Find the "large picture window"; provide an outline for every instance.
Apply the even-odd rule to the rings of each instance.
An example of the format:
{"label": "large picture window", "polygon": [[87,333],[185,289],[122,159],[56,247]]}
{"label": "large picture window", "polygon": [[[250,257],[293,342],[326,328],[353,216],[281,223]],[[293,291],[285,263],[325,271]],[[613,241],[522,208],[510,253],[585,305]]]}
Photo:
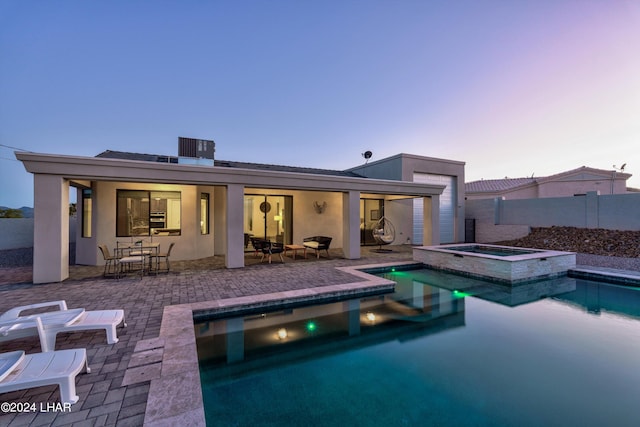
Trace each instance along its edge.
{"label": "large picture window", "polygon": [[117,190],[117,196],[116,237],[161,235],[179,235],[181,231],[181,192],[126,190]]}

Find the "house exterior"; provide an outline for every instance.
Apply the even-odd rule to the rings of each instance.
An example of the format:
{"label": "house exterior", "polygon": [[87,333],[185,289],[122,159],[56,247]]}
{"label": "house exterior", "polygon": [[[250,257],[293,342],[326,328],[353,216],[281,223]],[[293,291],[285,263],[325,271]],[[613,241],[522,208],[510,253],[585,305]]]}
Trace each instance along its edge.
{"label": "house exterior", "polygon": [[[464,207],[465,193],[464,162],[419,156],[411,154],[402,153],[390,157],[349,169],[349,171],[371,178],[396,180],[419,183],[427,185],[445,185],[439,200],[440,205],[439,214],[439,232],[436,238],[440,243],[455,243],[464,241],[464,224],[465,216]],[[423,229],[423,205],[418,199],[401,201],[406,210],[411,212],[410,220],[405,221],[401,237],[404,243],[421,244],[427,245],[430,239],[424,240]]]}
{"label": "house exterior", "polygon": [[[402,236],[413,232],[414,205],[421,206],[422,244],[438,244],[440,233],[440,198],[446,186],[439,183],[426,183],[409,180],[367,177],[355,170],[340,171],[220,161],[194,156],[159,156],[107,151],[95,157],[16,152],[16,156],[34,176],[34,252],[33,283],[59,282],[68,278],[69,238],[68,203],[71,186],[77,193],[76,264],[102,265],[104,261],[98,249],[101,244],[113,249],[118,243],[144,239],[160,243],[163,249],[175,242],[171,259],[184,260],[224,255],[226,268],[243,268],[248,236],[262,237],[288,244],[299,244],[307,236],[326,235],[333,238],[331,248],[341,248],[346,259],[359,259],[364,236],[362,223],[366,220],[383,216],[398,226]],[[450,161],[415,157],[416,169],[427,171],[433,165],[449,165]],[[400,237],[394,244],[408,243]],[[455,178],[463,183],[463,173]],[[457,163],[459,170],[463,170],[463,164]]]}
{"label": "house exterior", "polygon": [[473,181],[465,184],[465,190],[466,200],[491,199],[495,198],[514,199],[528,199],[558,197],[569,197],[579,195],[584,195],[589,192],[596,192],[602,195],[611,194],[622,194],[627,193],[627,180],[633,175],[615,170],[603,170],[583,166],[576,169],[545,177],[510,178]]}

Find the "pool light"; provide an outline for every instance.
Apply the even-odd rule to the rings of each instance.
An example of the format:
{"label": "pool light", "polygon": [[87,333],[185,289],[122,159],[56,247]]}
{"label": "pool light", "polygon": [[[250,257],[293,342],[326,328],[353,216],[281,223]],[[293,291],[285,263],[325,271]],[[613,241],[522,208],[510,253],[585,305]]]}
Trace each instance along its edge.
{"label": "pool light", "polygon": [[467,296],[470,296],[471,294],[464,292],[456,290],[453,290],[453,296],[456,298],[463,298]]}
{"label": "pool light", "polygon": [[366,319],[371,322],[373,322],[377,319],[376,318],[375,314],[371,312],[367,312],[366,315]]}
{"label": "pool light", "polygon": [[280,340],[283,340],[287,338],[288,334],[288,332],[286,328],[281,328],[277,331],[277,335]]}
{"label": "pool light", "polygon": [[317,326],[315,322],[314,321],[310,321],[306,323],[306,328],[308,332],[314,332],[317,328]]}

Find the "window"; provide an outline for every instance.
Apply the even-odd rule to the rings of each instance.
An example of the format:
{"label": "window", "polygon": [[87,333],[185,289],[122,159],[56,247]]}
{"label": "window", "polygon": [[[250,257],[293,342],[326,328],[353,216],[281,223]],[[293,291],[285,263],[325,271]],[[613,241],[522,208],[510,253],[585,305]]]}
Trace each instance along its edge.
{"label": "window", "polygon": [[209,193],[201,193],[200,200],[200,231],[202,235],[209,234]]}
{"label": "window", "polygon": [[293,196],[264,195],[245,195],[244,200],[244,226],[245,240],[252,236],[270,240],[277,243],[291,244],[293,240]]}
{"label": "window", "polygon": [[117,198],[116,237],[159,235],[179,235],[181,231],[181,192],[163,192],[128,190],[117,190]]}
{"label": "window", "polygon": [[92,189],[83,189],[82,192],[82,237],[88,238],[92,236],[92,230],[91,226],[92,222]]}

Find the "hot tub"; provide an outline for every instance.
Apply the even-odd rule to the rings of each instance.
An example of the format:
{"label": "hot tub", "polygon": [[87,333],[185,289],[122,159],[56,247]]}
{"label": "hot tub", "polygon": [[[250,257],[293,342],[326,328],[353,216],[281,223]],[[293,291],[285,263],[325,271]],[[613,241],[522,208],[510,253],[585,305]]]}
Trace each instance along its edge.
{"label": "hot tub", "polygon": [[576,253],[482,244],[452,244],[445,245],[417,247],[413,249],[413,259],[435,269],[512,284],[524,283],[537,280],[565,275],[569,269],[574,268],[576,264]]}

